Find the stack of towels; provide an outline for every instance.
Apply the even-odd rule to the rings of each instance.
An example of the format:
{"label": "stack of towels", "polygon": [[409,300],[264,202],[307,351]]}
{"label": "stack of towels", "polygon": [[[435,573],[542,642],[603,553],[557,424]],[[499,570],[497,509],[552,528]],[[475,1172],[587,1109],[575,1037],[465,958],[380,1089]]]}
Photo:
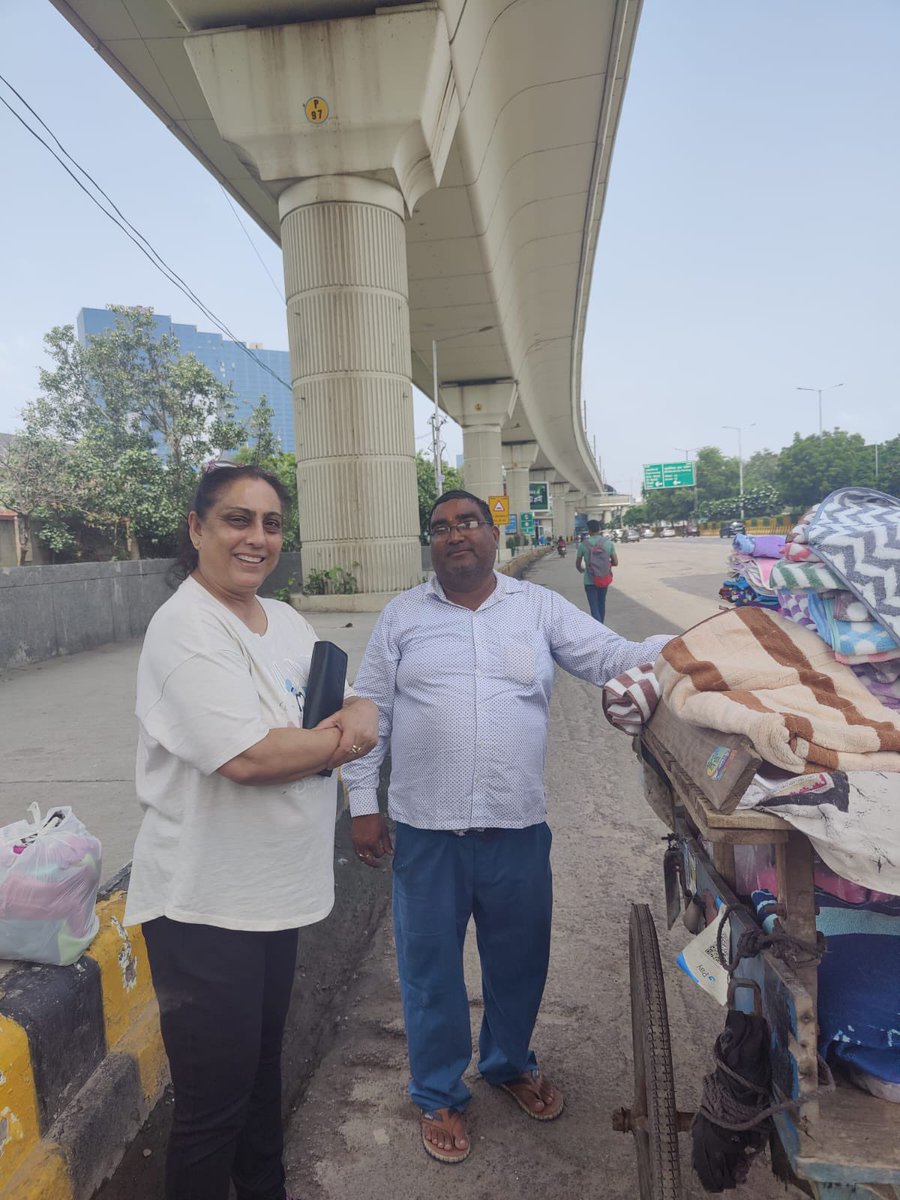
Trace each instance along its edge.
{"label": "stack of towels", "polygon": [[720,597],[738,607],[750,606],[776,609],[779,601],[771,582],[771,575],[786,540],[782,535],[754,535],[740,534],[735,537],[730,558],[731,574],[724,582],[719,592]]}

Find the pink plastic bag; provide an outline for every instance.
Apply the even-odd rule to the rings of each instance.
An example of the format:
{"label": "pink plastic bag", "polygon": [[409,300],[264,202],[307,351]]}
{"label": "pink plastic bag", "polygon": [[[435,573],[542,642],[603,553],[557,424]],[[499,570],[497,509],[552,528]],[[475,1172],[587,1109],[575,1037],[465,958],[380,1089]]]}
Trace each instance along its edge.
{"label": "pink plastic bag", "polygon": [[31,820],[20,820],[0,829],[0,958],[67,966],[77,960],[95,937],[99,927],[95,906],[101,871],[101,845],[67,806],[54,808],[42,819],[37,804],[30,806]]}

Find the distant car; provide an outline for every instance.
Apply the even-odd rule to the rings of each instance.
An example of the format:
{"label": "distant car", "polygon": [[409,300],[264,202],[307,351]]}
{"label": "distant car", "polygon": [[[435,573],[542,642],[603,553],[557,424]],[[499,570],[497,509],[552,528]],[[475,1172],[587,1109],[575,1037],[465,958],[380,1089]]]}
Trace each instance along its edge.
{"label": "distant car", "polygon": [[631,542],[639,542],[641,537],[640,533],[636,529],[630,528],[624,531],[621,540],[626,543]]}
{"label": "distant car", "polygon": [[655,531],[652,529],[646,528],[648,529],[644,529],[641,536],[646,539],[655,537]]}
{"label": "distant car", "polygon": [[720,538],[726,538],[733,539],[736,535],[746,533],[744,522],[739,520],[733,520],[729,522],[723,523],[720,527],[719,534]]}
{"label": "distant car", "polygon": [[690,522],[686,524],[683,530],[683,535],[688,537],[695,536],[700,536],[700,531],[699,527],[696,523]]}

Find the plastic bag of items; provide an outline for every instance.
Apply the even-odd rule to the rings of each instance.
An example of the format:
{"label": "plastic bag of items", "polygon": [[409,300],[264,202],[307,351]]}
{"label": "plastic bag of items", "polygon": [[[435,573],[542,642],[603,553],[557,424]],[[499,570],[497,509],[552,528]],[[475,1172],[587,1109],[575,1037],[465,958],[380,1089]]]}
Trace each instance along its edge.
{"label": "plastic bag of items", "polygon": [[95,910],[101,870],[101,845],[67,806],[54,808],[42,819],[38,805],[30,805],[31,820],[20,820],[0,829],[0,958],[56,965],[70,965],[78,959],[97,934],[99,923]]}

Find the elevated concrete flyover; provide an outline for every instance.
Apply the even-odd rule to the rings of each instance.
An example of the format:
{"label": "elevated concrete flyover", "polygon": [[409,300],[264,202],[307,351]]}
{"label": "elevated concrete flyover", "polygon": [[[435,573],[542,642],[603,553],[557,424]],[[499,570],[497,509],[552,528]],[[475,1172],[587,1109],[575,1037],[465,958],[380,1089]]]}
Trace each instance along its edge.
{"label": "elevated concrete flyover", "polygon": [[420,580],[411,382],[432,395],[435,362],[443,406],[463,426],[467,479],[482,494],[502,491],[504,455],[520,499],[525,465],[547,471],[577,494],[602,494],[604,486],[583,432],[580,390],[582,345],[594,254],[613,146],[641,0],[447,0],[413,5],[379,0],[50,0],[283,249],[306,569],[357,562],[360,586],[374,601]]}

